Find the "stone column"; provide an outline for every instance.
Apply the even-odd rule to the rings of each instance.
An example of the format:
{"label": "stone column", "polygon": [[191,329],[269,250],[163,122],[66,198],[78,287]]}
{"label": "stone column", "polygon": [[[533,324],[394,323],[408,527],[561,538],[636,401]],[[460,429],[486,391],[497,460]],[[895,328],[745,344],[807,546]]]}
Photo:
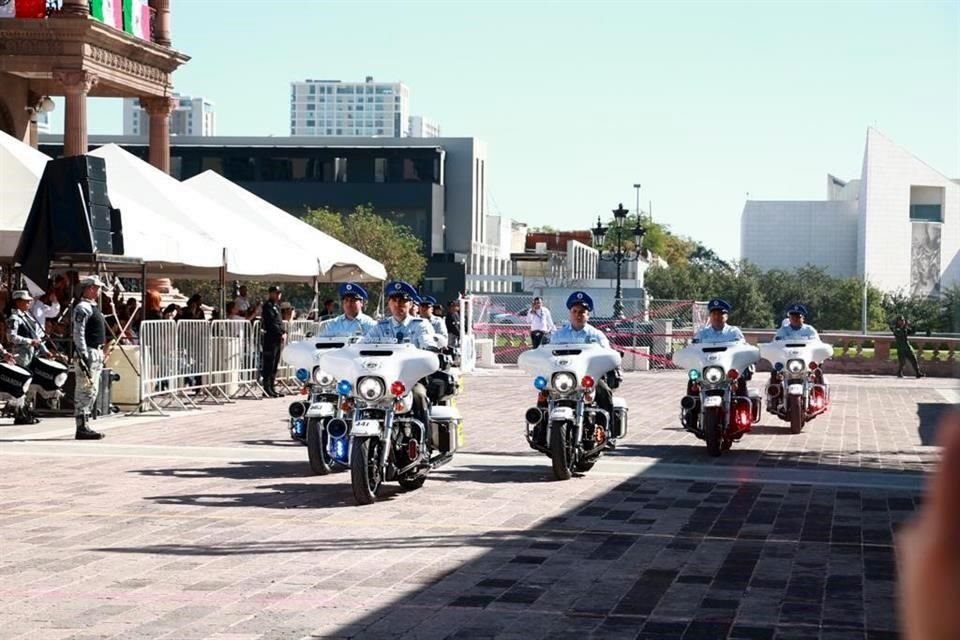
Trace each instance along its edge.
{"label": "stone column", "polygon": [[68,15],[82,17],[89,17],[89,3],[85,0],[62,0],[62,6],[61,13],[64,15]]}
{"label": "stone column", "polygon": [[149,115],[149,160],[152,165],[169,174],[170,170],[169,129],[169,118],[175,104],[175,100],[169,97],[140,97],[140,104]]}
{"label": "stone column", "polygon": [[81,70],[54,70],[54,79],[63,86],[65,98],[64,156],[75,156],[87,154],[88,149],[86,110],[87,94],[96,85],[98,78],[89,72]]}
{"label": "stone column", "polygon": [[149,6],[156,11],[156,17],[155,30],[153,34],[154,43],[167,47],[171,46],[170,19],[170,0],[149,0]]}

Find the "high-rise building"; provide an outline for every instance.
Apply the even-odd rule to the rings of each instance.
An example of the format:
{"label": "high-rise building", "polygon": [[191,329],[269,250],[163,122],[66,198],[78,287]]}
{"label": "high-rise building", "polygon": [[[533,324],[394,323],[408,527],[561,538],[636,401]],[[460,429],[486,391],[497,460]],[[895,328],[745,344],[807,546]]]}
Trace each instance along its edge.
{"label": "high-rise building", "polygon": [[309,80],[292,82],[290,98],[290,135],[295,136],[360,136],[407,137],[409,133],[409,89],[401,82],[375,82],[369,75],[364,82],[353,83],[336,80]]}
{"label": "high-rise building", "polygon": [[421,116],[410,116],[408,129],[409,131],[409,137],[420,138],[436,138],[441,136],[440,131],[439,124],[434,121]]}
{"label": "high-rise building", "polygon": [[[216,135],[214,104],[200,97],[192,97],[173,94],[173,98],[177,103],[170,116],[170,135],[189,136],[211,136]],[[139,98],[125,98],[123,105],[123,134],[130,136],[147,136],[149,132],[149,116],[140,105]]]}

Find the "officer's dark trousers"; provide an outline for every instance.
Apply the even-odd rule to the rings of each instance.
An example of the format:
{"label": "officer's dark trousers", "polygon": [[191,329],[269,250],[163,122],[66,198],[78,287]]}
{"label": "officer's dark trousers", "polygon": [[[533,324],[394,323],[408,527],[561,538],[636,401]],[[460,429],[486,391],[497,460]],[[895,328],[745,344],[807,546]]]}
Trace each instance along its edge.
{"label": "officer's dark trousers", "polygon": [[536,349],[542,344],[544,336],[544,331],[531,331],[531,338],[532,348]]}
{"label": "officer's dark trousers", "polygon": [[266,335],[263,340],[262,359],[262,373],[263,383],[266,390],[273,390],[274,382],[279,364],[281,348],[281,341],[280,337],[274,338]]}
{"label": "officer's dark trousers", "polygon": [[898,349],[898,376],[902,376],[905,362],[910,362],[916,376],[920,376],[921,372],[917,358],[913,349],[908,347],[907,349]]}

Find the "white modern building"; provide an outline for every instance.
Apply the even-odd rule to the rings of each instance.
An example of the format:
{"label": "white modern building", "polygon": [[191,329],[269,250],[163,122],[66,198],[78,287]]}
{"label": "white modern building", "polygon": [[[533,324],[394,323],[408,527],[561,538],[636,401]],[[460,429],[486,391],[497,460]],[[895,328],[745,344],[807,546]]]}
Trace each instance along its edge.
{"label": "white modern building", "polygon": [[827,175],[827,201],[746,201],[741,220],[741,257],[765,269],[792,269],[809,264],[824,267],[833,275],[843,277],[865,277],[870,283],[884,291],[900,291],[915,295],[937,295],[947,286],[960,283],[960,180],[948,178],[887,138],[872,127],[867,133],[860,178],[846,181]]}
{"label": "white modern building", "polygon": [[[182,96],[175,93],[172,97],[178,102],[170,115],[170,135],[181,136],[216,136],[216,123],[213,103],[201,97]],[[138,98],[124,98],[123,103],[123,136],[141,136],[146,137],[149,133],[149,116],[141,106]]]}
{"label": "white modern building", "polygon": [[365,82],[344,82],[337,80],[309,80],[292,82],[290,98],[290,136],[362,136],[407,137],[409,133],[409,90],[402,82],[375,82],[373,78],[368,76]]}
{"label": "white modern building", "polygon": [[408,136],[418,138],[436,138],[441,136],[439,124],[434,121],[422,116],[409,116]]}

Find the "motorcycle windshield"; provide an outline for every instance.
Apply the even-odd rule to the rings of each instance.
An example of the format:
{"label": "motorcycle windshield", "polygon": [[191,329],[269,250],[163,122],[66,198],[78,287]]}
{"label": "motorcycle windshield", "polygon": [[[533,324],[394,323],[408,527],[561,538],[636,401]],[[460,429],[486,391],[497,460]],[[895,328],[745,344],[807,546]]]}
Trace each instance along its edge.
{"label": "motorcycle windshield", "polygon": [[757,363],[760,358],[760,350],[756,347],[742,342],[732,342],[728,343],[704,343],[690,344],[674,354],[673,361],[679,368],[700,370],[708,366],[720,366],[726,371],[732,369],[741,371],[750,365]]}
{"label": "motorcycle windshield", "polygon": [[550,380],[553,373],[564,371],[574,373],[578,382],[586,375],[598,379],[621,364],[621,355],[612,349],[596,344],[566,344],[562,345],[549,345],[543,348],[528,350],[518,356],[518,366],[533,377],[542,376]]}
{"label": "motorcycle windshield", "polygon": [[410,344],[355,344],[346,347],[325,352],[319,358],[319,366],[338,380],[347,380],[354,386],[360,377],[372,376],[381,378],[387,386],[399,379],[409,390],[416,382],[439,369],[439,360],[437,354],[417,348]]}
{"label": "motorcycle windshield", "polygon": [[788,341],[775,341],[767,343],[760,343],[761,356],[772,364],[780,363],[785,365],[788,360],[799,359],[807,363],[812,362],[822,362],[833,355],[833,346],[816,339],[805,340],[792,338]]}

